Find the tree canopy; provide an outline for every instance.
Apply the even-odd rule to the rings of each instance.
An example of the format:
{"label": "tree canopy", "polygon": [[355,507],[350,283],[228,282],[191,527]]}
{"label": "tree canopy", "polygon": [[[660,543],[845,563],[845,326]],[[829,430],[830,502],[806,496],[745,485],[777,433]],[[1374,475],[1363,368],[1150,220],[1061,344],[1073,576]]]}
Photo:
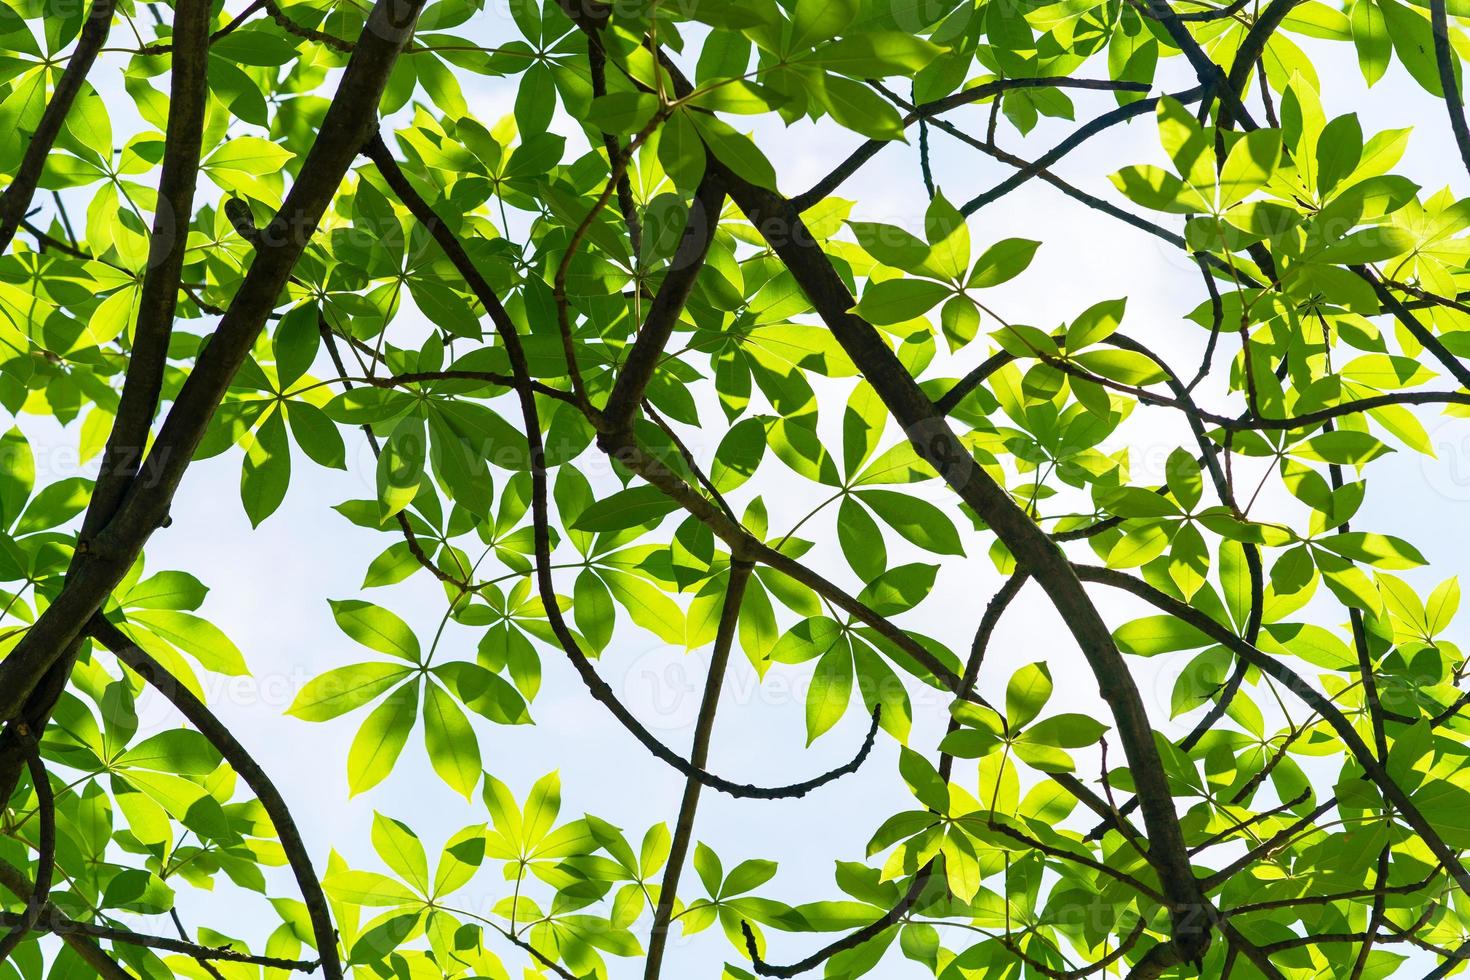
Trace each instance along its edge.
{"label": "tree canopy", "polygon": [[[1400,173],[1409,129],[1367,130],[1317,55],[1350,48],[1364,79],[1430,105],[1458,148],[1437,179],[1464,187],[1470,154],[1460,75],[1470,44],[1447,0],[693,0],[293,1],[0,0],[0,405],[13,418],[0,453],[0,979],[192,977],[222,980],[659,976],[677,936],[722,932],[699,977],[1157,978],[1446,978],[1470,961],[1470,667],[1451,636],[1461,591],[1386,514],[1461,516],[1433,491],[1369,508],[1369,474],[1406,455],[1441,467],[1425,424],[1470,415],[1470,201]],[[153,534],[209,535],[169,517],[175,498],[205,491],[190,464],[220,455],[239,464],[239,499],[252,526],[270,520],[303,470],[346,467],[362,446],[374,459],[375,493],[318,503],[347,519],[320,531],[378,542],[357,598],[320,597],[358,659],[302,683],[281,725],[340,727],[346,752],[321,764],[358,794],[380,786],[421,741],[445,799],[466,799],[478,818],[446,841],[425,838],[378,795],[366,866],[308,841],[245,731],[213,713],[205,679],[247,675],[254,659],[209,618],[209,559],[185,571],[144,564]],[[1197,305],[1176,323],[1134,322],[1123,296],[1079,296],[1065,324],[1037,323],[1016,295],[1066,288],[1027,272],[1042,241],[987,235],[983,209],[1041,184],[1174,252]],[[628,827],[566,808],[555,772],[525,790],[496,776],[495,733],[531,722],[547,656],[570,665],[586,706],[625,728],[628,764],[674,769],[685,784],[679,809]],[[779,853],[726,855],[696,833],[699,800],[719,792],[755,809],[860,777],[905,788],[906,808],[847,814],[871,834],[866,853],[836,853],[833,882],[778,876]],[[800,675],[808,745],[856,715],[867,732],[835,767],[775,786],[753,752],[734,773],[709,769],[718,722],[744,710],[726,679]],[[697,715],[676,735],[654,731],[609,683],[631,637],[709,654]],[[992,635],[1030,589],[1074,641],[1011,673],[986,665]],[[906,154],[928,208],[887,224],[849,190],[878,155]],[[1088,160],[1088,140],[1124,124],[1158,137],[1134,164],[1075,183],[1054,168]],[[845,151],[811,187],[793,187],[774,133],[783,125]],[[198,921],[189,898],[219,882],[256,893],[262,941],[245,921]],[[994,186],[936,185],[932,143],[1007,168]],[[393,596],[410,576],[441,591],[439,632],[410,627]],[[1079,712],[1052,691],[1061,671],[1096,687],[1103,710]],[[509,86],[514,111],[488,118],[467,93],[484,78]],[[942,576],[973,598],[937,628],[932,596]],[[140,736],[141,698],[166,698],[172,725]],[[1136,459],[1138,426],[1171,440],[1154,468]],[[476,650],[441,649],[448,622],[480,636]],[[75,447],[76,467],[58,466],[45,429]],[[800,502],[800,521],[772,521],[774,498]],[[494,901],[460,903],[471,881]]]}

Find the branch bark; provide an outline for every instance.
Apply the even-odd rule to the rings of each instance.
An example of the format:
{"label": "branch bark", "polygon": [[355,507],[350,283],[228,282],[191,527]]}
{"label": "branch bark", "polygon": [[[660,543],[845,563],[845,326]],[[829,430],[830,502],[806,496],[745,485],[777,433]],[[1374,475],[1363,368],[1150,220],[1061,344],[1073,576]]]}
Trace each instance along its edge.
{"label": "branch bark", "polygon": [[328,901],[321,887],[308,851],[286,801],[270,778],[233,734],[206,705],[115,625],[98,615],[88,625],[89,632],[116,657],[168,700],[220,753],[256,796],[272,822],[307,909],[324,974],[330,980],[338,980],[344,973],[337,950],[337,939]]}
{"label": "branch bark", "polygon": [[[753,567],[749,562],[735,561],[730,564],[729,576],[709,669],[697,719],[690,757],[691,766],[702,769],[706,766],[713,727],[739,619],[741,606]],[[660,974],[678,886],[689,849],[702,785],[696,778],[688,778],[685,785],[651,931],[644,973],[645,980],[657,980]]]}
{"label": "branch bark", "polygon": [[43,171],[46,160],[72,106],[107,39],[115,9],[115,0],[94,0],[73,51],[23,155],[21,163],[11,182],[0,197],[0,255],[7,250],[27,212]]}
{"label": "branch bark", "polygon": [[179,392],[137,477],[131,482],[114,515],[88,544],[92,555],[0,665],[0,717],[13,717],[48,669],[61,657],[126,573],[149,536],[166,521],[169,505],[220,401],[277,302],[278,296],[362,144],[375,131],[378,102],[393,64],[409,38],[423,0],[378,0],[339,84],[337,94],[324,117],[319,132],[280,211],[262,233],[263,241],[237,295]]}

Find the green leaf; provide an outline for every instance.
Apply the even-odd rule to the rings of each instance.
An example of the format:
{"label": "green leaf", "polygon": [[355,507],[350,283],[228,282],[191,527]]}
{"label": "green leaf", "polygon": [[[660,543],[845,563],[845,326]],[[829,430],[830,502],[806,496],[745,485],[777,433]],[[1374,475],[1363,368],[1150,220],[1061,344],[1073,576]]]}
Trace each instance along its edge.
{"label": "green leaf", "polygon": [[560,777],[555,771],[537,780],[528,794],[522,813],[523,842],[533,850],[550,832],[560,811],[561,799]]}
{"label": "green leaf", "polygon": [[578,575],[575,581],[572,610],[579,630],[596,651],[604,650],[613,637],[615,610],[610,592],[602,579],[589,569],[584,569]]}
{"label": "green leaf", "polygon": [[1430,636],[1437,636],[1446,629],[1456,613],[1460,600],[1460,589],[1457,578],[1452,577],[1443,582],[1433,590],[1426,603],[1426,625]]}
{"label": "green leaf", "polygon": [[1074,357],[1074,361],[1086,370],[1099,376],[1133,386],[1144,386],[1161,381],[1167,376],[1164,370],[1150,358],[1143,354],[1127,350],[1104,349],[1087,351]]}
{"label": "green leaf", "polygon": [[966,283],[968,288],[988,288],[1013,279],[1028,267],[1041,243],[1033,240],[1010,238],[998,242],[991,246],[977,259]]}
{"label": "green leaf", "polygon": [[852,0],[797,0],[792,13],[791,48],[797,49],[831,39],[844,30],[857,17],[859,6]]}
{"label": "green leaf", "polygon": [[416,834],[405,824],[375,812],[373,816],[370,838],[374,849],[382,860],[405,882],[422,894],[428,891],[428,867],[424,849]]}
{"label": "green leaf", "polygon": [[1424,817],[1435,829],[1449,846],[1458,849],[1470,847],[1470,791],[1446,779],[1441,778],[1426,783],[1411,794],[1412,801]]}
{"label": "green leaf", "polygon": [[368,907],[398,906],[415,903],[418,899],[410,890],[398,882],[383,875],[371,872],[344,870],[327,874],[323,881],[323,887],[329,895],[338,901],[353,905]]}
{"label": "green leaf", "polygon": [[390,773],[417,719],[420,682],[415,681],[400,686],[376,708],[372,711],[354,738],[348,753],[348,776],[350,795],[355,796],[377,785]]}
{"label": "green leaf", "polygon": [[1006,722],[1013,731],[1022,728],[1030,723],[1050,699],[1053,687],[1049,668],[1045,662],[1037,662],[1023,667],[1012,675],[1006,688]]}
{"label": "green leaf", "polygon": [[509,725],[529,724],[531,720],[523,697],[510,682],[480,664],[460,661],[439,664],[431,669],[444,684],[447,690],[468,709],[498,724]]}
{"label": "green leaf", "polygon": [[888,556],[881,529],[867,509],[862,506],[854,496],[844,496],[839,504],[837,515],[837,534],[839,546],[853,571],[864,581],[870,581],[883,573],[888,567]]}
{"label": "green leaf", "polygon": [[1385,454],[1393,452],[1392,448],[1367,433],[1344,429],[1340,429],[1315,435],[1290,449],[1291,455],[1298,458],[1341,465],[1363,465]]}
{"label": "green leaf", "polygon": [[186,729],[174,729],[160,732],[136,744],[119,758],[115,764],[123,767],[138,768],[189,776],[207,776],[217,768],[222,760],[220,752],[199,732]]}
{"label": "green leaf", "polygon": [[1021,734],[1020,739],[1038,745],[1048,745],[1066,749],[1085,747],[1098,742],[1109,727],[1088,715],[1069,713],[1050,717],[1032,725]]}
{"label": "green leaf", "polygon": [[723,872],[721,863],[716,853],[702,842],[697,842],[693,862],[696,871],[708,895],[715,896],[719,893],[720,886],[723,880]]}
{"label": "green leaf", "polygon": [[1125,298],[1100,302],[1087,309],[1068,327],[1065,339],[1065,345],[1068,351],[1074,353],[1086,347],[1104,340],[1119,328],[1126,304]]}
{"label": "green leaf", "polygon": [[571,525],[574,529],[592,532],[606,532],[653,524],[678,508],[678,504],[660,489],[650,485],[638,485],[615,493],[591,504],[582,511]]}
{"label": "green leaf", "polygon": [[1228,154],[1218,177],[1219,201],[1221,208],[1229,208],[1265,185],[1277,168],[1281,153],[1281,133],[1271,129],[1258,129],[1246,134],[1237,141]]}
{"label": "green leaf", "polygon": [[232,676],[241,676],[249,673],[244,658],[237,646],[214,624],[200,617],[177,610],[149,609],[133,611],[130,615],[131,620],[198,660],[206,669]]}
{"label": "green leaf", "polygon": [[152,576],[128,589],[119,599],[119,603],[127,609],[195,610],[203,603],[208,590],[199,580],[189,573],[178,571],[165,571]]}
{"label": "green leaf", "polygon": [[734,868],[726,878],[722,886],[720,896],[725,898],[746,893],[759,887],[775,876],[777,869],[777,863],[769,860],[751,859],[742,862]]}
{"label": "green leaf", "polygon": [[848,225],[863,248],[878,261],[893,268],[916,274],[920,271],[929,254],[928,244],[900,227],[873,222],[849,221]]}
{"label": "green leaf", "polygon": [[1357,664],[1356,656],[1346,643],[1321,627],[1309,624],[1268,624],[1265,628],[1266,636],[1262,638],[1262,648],[1269,652],[1282,653],[1299,657],[1317,666],[1339,671]]}
{"label": "green leaf", "polygon": [[19,517],[35,483],[35,461],[29,444],[18,427],[12,427],[0,439],[0,527],[8,528]]}
{"label": "green leaf", "polygon": [[370,662],[336,668],[309,681],[298,693],[286,713],[308,721],[325,721],[351,711],[373,700],[379,695],[393,687],[413,672],[408,668],[392,662]]}
{"label": "green leaf", "polygon": [[929,593],[933,586],[938,566],[920,563],[911,563],[888,569],[867,585],[859,594],[858,599],[882,615],[888,616],[909,610],[920,603]]}
{"label": "green leaf", "polygon": [[90,498],[91,482],[81,477],[69,477],[43,487],[30,501],[15,526],[16,535],[26,534],[61,526],[82,512],[86,507]]}
{"label": "green leaf", "polygon": [[250,136],[236,136],[226,142],[207,157],[202,168],[213,177],[220,171],[256,176],[279,173],[296,154],[279,145],[258,137]]}
{"label": "green leaf", "polygon": [[837,75],[826,75],[823,86],[823,99],[832,118],[842,126],[873,139],[884,140],[902,139],[904,135],[903,123],[896,109],[869,87],[859,82]]}
{"label": "green leaf", "polygon": [[415,406],[415,398],[404,391],[373,387],[358,387],[334,396],[322,409],[334,421],[345,424],[359,425],[376,422],[386,422],[405,414]]}
{"label": "green leaf", "polygon": [[1353,0],[1349,9],[1351,29],[1361,71],[1370,87],[1384,76],[1392,59],[1393,45],[1389,35],[1385,17],[1375,0]]}
{"label": "green leaf", "polygon": [[691,116],[700,135],[714,156],[739,176],[752,183],[771,190],[776,190],[776,177],[774,169],[761,151],[749,137],[740,133],[716,117],[703,113]]}
{"label": "green leaf", "polygon": [[446,842],[438,860],[432,891],[435,897],[447,895],[459,889],[469,882],[480,867],[486,854],[485,824],[467,827],[457,833]]}
{"label": "green leaf", "polygon": [[315,304],[305,304],[296,307],[283,316],[272,339],[275,354],[278,379],[282,391],[286,390],[310,368],[321,345],[321,332],[318,319],[319,313]]}
{"label": "green leaf", "polygon": [[1397,537],[1366,532],[1349,532],[1326,537],[1314,542],[1319,546],[1351,560],[1364,562],[1383,569],[1404,569],[1426,564],[1426,558],[1412,545]]}
{"label": "green leaf", "polygon": [[916,73],[926,67],[943,52],[942,48],[921,37],[898,31],[870,31],[846,37],[822,46],[806,63],[814,63],[829,70],[861,79]]}
{"label": "green leaf", "polygon": [[854,671],[851,648],[845,643],[837,643],[818,659],[806,699],[806,724],[808,745],[834,725],[846,711],[851,698]]}
{"label": "green leaf", "polygon": [[914,545],[939,554],[959,555],[964,553],[958,533],[949,517],[938,507],[917,497],[889,490],[870,489],[856,492],[856,496],[873,509],[876,514]]}
{"label": "green leaf", "polygon": [[426,424],[424,419],[410,415],[400,421],[384,444],[377,468],[377,482],[380,521],[385,522],[408,506],[418,493],[424,470],[427,449]]}
{"label": "green leaf", "polygon": [[693,190],[703,177],[706,163],[706,152],[697,127],[688,110],[680,110],[672,114],[659,131],[658,146],[659,162],[681,188]]}
{"label": "green leaf", "polygon": [[1135,620],[1120,627],[1113,634],[1114,640],[1123,652],[1145,656],[1188,649],[1196,649],[1209,645],[1210,639],[1195,627],[1170,615],[1154,615]]}
{"label": "green leaf", "polygon": [[603,571],[603,578],[613,599],[626,608],[635,623],[670,643],[683,645],[686,627],[684,613],[677,604],[658,588],[636,575],[607,569]]}
{"label": "green leaf", "polygon": [[899,323],[921,316],[951,293],[953,289],[945,284],[922,279],[900,278],[869,284],[863,293],[861,300],[854,308],[854,312],[871,323],[881,326]]}
{"label": "green leaf", "polygon": [[285,421],[279,409],[267,415],[246,446],[246,453],[241,475],[241,498],[252,526],[257,526],[277,509],[283,500],[290,480],[290,456]]}
{"label": "green leaf", "polygon": [[1152,210],[1183,214],[1188,214],[1210,210],[1197,191],[1186,186],[1180,178],[1160,168],[1150,165],[1125,167],[1111,176],[1111,180],[1121,193],[1135,203]]}
{"label": "green leaf", "polygon": [[377,605],[361,600],[328,600],[338,626],[353,639],[373,650],[398,657],[413,663],[420,662],[420,646],[417,638],[405,622],[393,613]]}
{"label": "green leaf", "polygon": [[587,120],[603,132],[614,134],[633,134],[641,131],[658,110],[660,102],[655,94],[640,92],[616,92],[594,98],[588,111]]}

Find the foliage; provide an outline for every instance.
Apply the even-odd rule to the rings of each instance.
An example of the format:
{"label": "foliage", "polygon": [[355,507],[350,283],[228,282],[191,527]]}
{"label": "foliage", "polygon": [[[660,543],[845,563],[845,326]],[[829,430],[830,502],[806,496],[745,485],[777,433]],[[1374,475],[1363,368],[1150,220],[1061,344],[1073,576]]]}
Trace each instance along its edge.
{"label": "foliage", "polygon": [[[1409,131],[1364,132],[1306,50],[1349,43],[1369,84],[1398,74],[1443,107],[1467,169],[1470,149],[1458,72],[1467,44],[1444,0],[1145,2],[763,0],[679,4],[509,1],[508,40],[485,46],[483,0],[217,4],[0,0],[0,406],[22,420],[0,438],[0,885],[6,890],[0,980],[52,977],[487,977],[659,974],[670,931],[724,933],[723,977],[926,973],[946,980],[1097,975],[1310,978],[1456,973],[1470,955],[1470,739],[1455,578],[1423,577],[1424,554],[1397,527],[1363,527],[1367,471],[1391,454],[1434,456],[1425,419],[1470,414],[1469,203],[1396,173]],[[362,444],[376,457],[376,493],[333,508],[383,549],[364,571],[364,598],[330,598],[326,609],[360,657],[303,685],[284,724],[328,723],[353,733],[342,767],[354,795],[388,779],[410,740],[422,739],[436,776],[483,815],[442,843],[377,813],[369,868],[309,852],[272,780],[203,700],[207,675],[246,675],[251,659],[208,618],[206,585],[189,572],[145,567],[143,551],[197,458],[239,460],[241,505],[254,526],[272,518],[303,468],[343,468]],[[1042,242],[986,238],[975,213],[1035,179],[1155,237],[1197,266],[1199,303],[1185,325],[1199,368],[1182,374],[1155,353],[1121,297],[1087,297],[1066,324],[1033,326],[996,311],[995,287],[1057,288],[1026,271]],[[631,831],[563,809],[559,776],[508,787],[482,746],[495,727],[532,724],[546,655],[566,657],[597,704],[689,783],[680,810]],[[907,787],[909,809],[854,815],[872,827],[866,855],[838,855],[834,890],[779,878],[775,861],[720,853],[694,835],[701,790],[761,801],[801,796],[864,766],[876,739],[898,744],[898,772],[863,774]],[[803,671],[808,744],[859,712],[873,728],[847,765],[786,788],[740,782],[705,768],[724,676]],[[659,742],[603,681],[631,635],[714,652],[692,747]],[[931,203],[910,229],[872,221],[840,189],[874,155],[914,135]],[[1007,607],[1036,585],[1077,642],[1005,678],[982,662]],[[807,121],[860,147],[811,189],[794,194],[751,129]],[[1160,151],[1083,190],[1048,169],[1099,131],[1136,119],[1157,131]],[[257,950],[209,926],[185,931],[189,893],[227,881],[262,897],[277,927]],[[966,637],[928,636],[924,618],[940,575],[975,584],[992,566],[1004,580]],[[1016,171],[990,190],[933,187],[928,145],[942,133]],[[1161,735],[1138,686],[1163,654],[1178,654],[1169,711],[1193,729],[1177,743]],[[1129,455],[1130,426],[1142,417],[1180,419],[1183,438],[1156,474]],[[47,480],[29,438],[57,422],[97,474]],[[443,620],[432,634],[395,613],[394,587],[413,576],[443,585]],[[1032,163],[997,143],[1075,114],[1079,100],[1107,105]],[[1107,707],[1098,717],[1064,710],[1052,676],[1087,666]],[[141,738],[136,703],[154,687],[188,723]],[[515,110],[497,121],[470,110],[479,79],[511,79]],[[482,636],[472,660],[438,648],[448,621]],[[943,741],[918,745],[915,713],[948,704]],[[171,915],[181,938],[124,928],[119,917]],[[773,526],[766,500],[811,500],[794,526]],[[504,883],[492,907],[460,907],[470,881]],[[970,106],[987,115],[983,140],[950,120]],[[1121,592],[1150,613],[1106,626]],[[766,943],[814,952],[787,966],[768,962]],[[719,434],[708,459],[689,449],[694,429]]]}

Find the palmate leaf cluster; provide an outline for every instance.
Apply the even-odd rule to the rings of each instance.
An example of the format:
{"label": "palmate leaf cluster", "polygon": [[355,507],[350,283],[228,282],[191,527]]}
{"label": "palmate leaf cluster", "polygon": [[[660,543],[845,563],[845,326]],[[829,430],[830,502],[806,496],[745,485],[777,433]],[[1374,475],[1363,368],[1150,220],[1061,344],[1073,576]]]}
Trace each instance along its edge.
{"label": "palmate leaf cluster", "polygon": [[[676,4],[457,0],[220,4],[0,0],[0,405],[13,420],[0,440],[0,980],[85,976],[149,978],[659,976],[672,936],[702,934],[700,976],[1181,977],[1448,977],[1470,957],[1470,740],[1456,578],[1426,568],[1424,529],[1458,517],[1447,497],[1384,501],[1367,480],[1395,458],[1443,468],[1428,430],[1470,415],[1470,202],[1456,198],[1470,160],[1460,83],[1465,7],[1440,0],[1105,0],[767,0]],[[320,597],[342,635],[339,663],[302,684],[281,725],[339,727],[348,749],[325,767],[355,795],[376,789],[367,865],[306,844],[269,776],[206,704],[212,678],[248,675],[252,658],[211,621],[207,559],[185,571],[145,563],[148,537],[170,533],[170,500],[203,491],[188,463],[219,456],[238,468],[240,506],[255,527],[320,483],[301,476],[371,460],[373,493],[320,501],[322,534],[377,542],[358,595]],[[1035,322],[1026,298],[1067,289],[1031,266],[1048,242],[991,235],[979,214],[1012,192],[1068,197],[1171,249],[1197,304],[1175,323],[1142,322],[1123,296],[1077,296],[1065,323]],[[680,809],[622,828],[563,800],[558,773],[512,786],[493,748],[502,727],[534,724],[546,656],[570,661],[587,705],[627,728],[628,769],[670,765],[688,782]],[[837,853],[832,883],[781,874],[782,853],[736,854],[696,829],[700,793],[729,792],[751,808],[861,778],[912,799],[898,811],[849,814],[871,836],[865,853]],[[788,788],[762,785],[758,757],[732,775],[705,768],[726,676],[800,677],[808,745],[859,714],[873,727],[849,764]],[[713,654],[693,742],[660,741],[602,680],[649,643]],[[1460,150],[1425,187],[1400,173],[1411,131],[1367,129],[1324,64],[1349,50],[1367,83],[1430,106]],[[420,740],[447,801],[462,798],[475,820],[441,842],[392,817],[392,779]],[[985,655],[1018,594],[1054,610],[1076,643],[1001,671]],[[877,153],[907,158],[929,205],[900,226],[862,200],[860,171]],[[1071,184],[1053,168],[1098,133],[1129,122],[1159,139],[1136,163]],[[809,190],[790,186],[780,128],[854,151]],[[227,883],[257,895],[261,924],[194,922],[188,898]],[[1083,713],[1053,693],[1059,672],[1095,679],[1103,707]],[[176,727],[140,736],[138,704],[154,690],[179,711]],[[995,161],[935,187],[939,147]],[[409,599],[408,579],[443,586],[437,623]],[[1140,431],[1173,433],[1161,468],[1134,453]],[[489,89],[515,94],[504,118],[479,113]],[[441,643],[448,623],[479,637],[472,651]],[[953,579],[972,602],[938,614]],[[59,473],[57,437],[81,466]]]}

